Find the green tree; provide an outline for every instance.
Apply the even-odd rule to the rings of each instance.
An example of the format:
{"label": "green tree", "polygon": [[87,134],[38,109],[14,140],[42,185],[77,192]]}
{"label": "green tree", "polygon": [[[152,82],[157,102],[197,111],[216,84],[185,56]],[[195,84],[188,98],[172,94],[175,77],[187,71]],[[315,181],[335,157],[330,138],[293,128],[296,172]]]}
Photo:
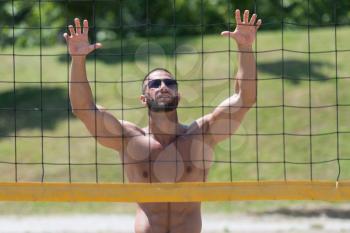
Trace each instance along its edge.
{"label": "green tree", "polygon": [[262,30],[281,29],[281,22],[304,26],[308,24],[317,25],[331,25],[335,23],[348,25],[350,16],[350,0],[308,0],[249,0],[241,1],[219,0],[164,0],[160,1],[142,0],[128,1],[124,0],[106,1],[60,1],[54,2],[24,1],[0,1],[0,46],[4,47],[15,43],[20,46],[43,45],[50,45],[56,43],[59,37],[63,42],[61,35],[66,29],[67,24],[72,23],[74,17],[86,18],[90,21],[91,29],[90,36],[92,40],[112,40],[121,36],[132,35],[144,36],[151,35],[172,35],[175,31],[177,35],[185,35],[203,33],[214,33],[227,28],[227,22],[233,22],[233,12],[234,8],[247,9],[257,12],[264,23]]}

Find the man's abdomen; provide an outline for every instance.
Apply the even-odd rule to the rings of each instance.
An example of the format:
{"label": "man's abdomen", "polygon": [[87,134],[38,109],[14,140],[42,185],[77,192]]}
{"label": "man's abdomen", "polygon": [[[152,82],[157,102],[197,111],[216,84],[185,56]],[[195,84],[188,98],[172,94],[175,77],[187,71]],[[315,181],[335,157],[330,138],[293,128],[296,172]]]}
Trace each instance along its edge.
{"label": "man's abdomen", "polygon": [[150,233],[148,232],[157,233],[200,233],[201,229],[201,222],[200,203],[140,203],[138,207],[135,224],[135,229],[136,233]]}
{"label": "man's abdomen", "polygon": [[170,214],[169,218],[170,220],[170,224],[169,222],[170,229],[169,233],[200,233],[202,224],[201,221],[201,203],[170,203]]}

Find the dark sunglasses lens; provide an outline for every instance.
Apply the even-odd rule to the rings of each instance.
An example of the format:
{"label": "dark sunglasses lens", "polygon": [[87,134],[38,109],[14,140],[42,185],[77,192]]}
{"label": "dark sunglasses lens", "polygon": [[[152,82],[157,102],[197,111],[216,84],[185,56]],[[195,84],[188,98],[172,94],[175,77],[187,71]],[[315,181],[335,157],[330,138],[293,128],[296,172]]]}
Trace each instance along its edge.
{"label": "dark sunglasses lens", "polygon": [[177,81],[172,79],[164,79],[163,81],[165,85],[169,87],[173,87],[177,86]]}
{"label": "dark sunglasses lens", "polygon": [[148,87],[151,88],[158,88],[161,84],[161,80],[159,79],[153,79],[155,80],[150,80],[148,83]]}

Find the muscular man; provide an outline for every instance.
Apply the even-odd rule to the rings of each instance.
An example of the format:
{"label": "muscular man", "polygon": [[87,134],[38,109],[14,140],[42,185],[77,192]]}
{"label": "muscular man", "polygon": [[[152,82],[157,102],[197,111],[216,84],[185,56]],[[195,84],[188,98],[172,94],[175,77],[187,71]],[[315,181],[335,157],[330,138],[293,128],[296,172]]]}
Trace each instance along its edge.
{"label": "muscular man", "polygon": [[[249,21],[249,11],[245,10],[242,21],[240,10],[235,10],[236,28],[234,32],[224,31],[220,35],[232,37],[236,42],[239,51],[238,56],[239,66],[236,79],[235,94],[222,102],[213,112],[198,119],[188,126],[179,123],[176,109],[180,99],[177,82],[170,72],[161,68],[154,69],[145,76],[142,88],[141,103],[148,108],[149,124],[147,128],[141,128],[129,122],[118,120],[114,116],[95,104],[90,87],[87,80],[85,65],[87,55],[94,50],[102,46],[98,43],[91,45],[88,40],[88,21],[84,20],[82,29],[79,19],[75,19],[75,28],[69,24],[69,34],[64,34],[72,60],[70,79],[70,99],[73,112],[83,123],[100,144],[120,152],[129,182],[185,182],[202,181],[206,179],[213,154],[213,148],[217,143],[230,137],[239,126],[245,114],[256,101],[256,68],[254,56],[252,52],[252,45],[261,22],[254,13]],[[200,203],[138,203],[135,225],[135,233],[201,233],[201,218]]]}

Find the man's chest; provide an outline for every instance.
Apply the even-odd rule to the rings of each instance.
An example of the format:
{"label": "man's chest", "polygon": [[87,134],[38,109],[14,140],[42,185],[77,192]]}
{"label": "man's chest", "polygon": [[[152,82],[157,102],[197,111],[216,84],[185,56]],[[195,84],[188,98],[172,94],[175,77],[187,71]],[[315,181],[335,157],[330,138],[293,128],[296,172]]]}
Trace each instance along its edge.
{"label": "man's chest", "polygon": [[206,179],[208,170],[211,165],[212,161],[213,152],[210,146],[205,144],[202,139],[193,137],[191,138],[180,138],[165,146],[160,146],[157,144],[153,144],[150,142],[148,146],[144,146],[144,148],[136,146],[125,155],[124,164],[130,182],[185,182],[202,181]]}

